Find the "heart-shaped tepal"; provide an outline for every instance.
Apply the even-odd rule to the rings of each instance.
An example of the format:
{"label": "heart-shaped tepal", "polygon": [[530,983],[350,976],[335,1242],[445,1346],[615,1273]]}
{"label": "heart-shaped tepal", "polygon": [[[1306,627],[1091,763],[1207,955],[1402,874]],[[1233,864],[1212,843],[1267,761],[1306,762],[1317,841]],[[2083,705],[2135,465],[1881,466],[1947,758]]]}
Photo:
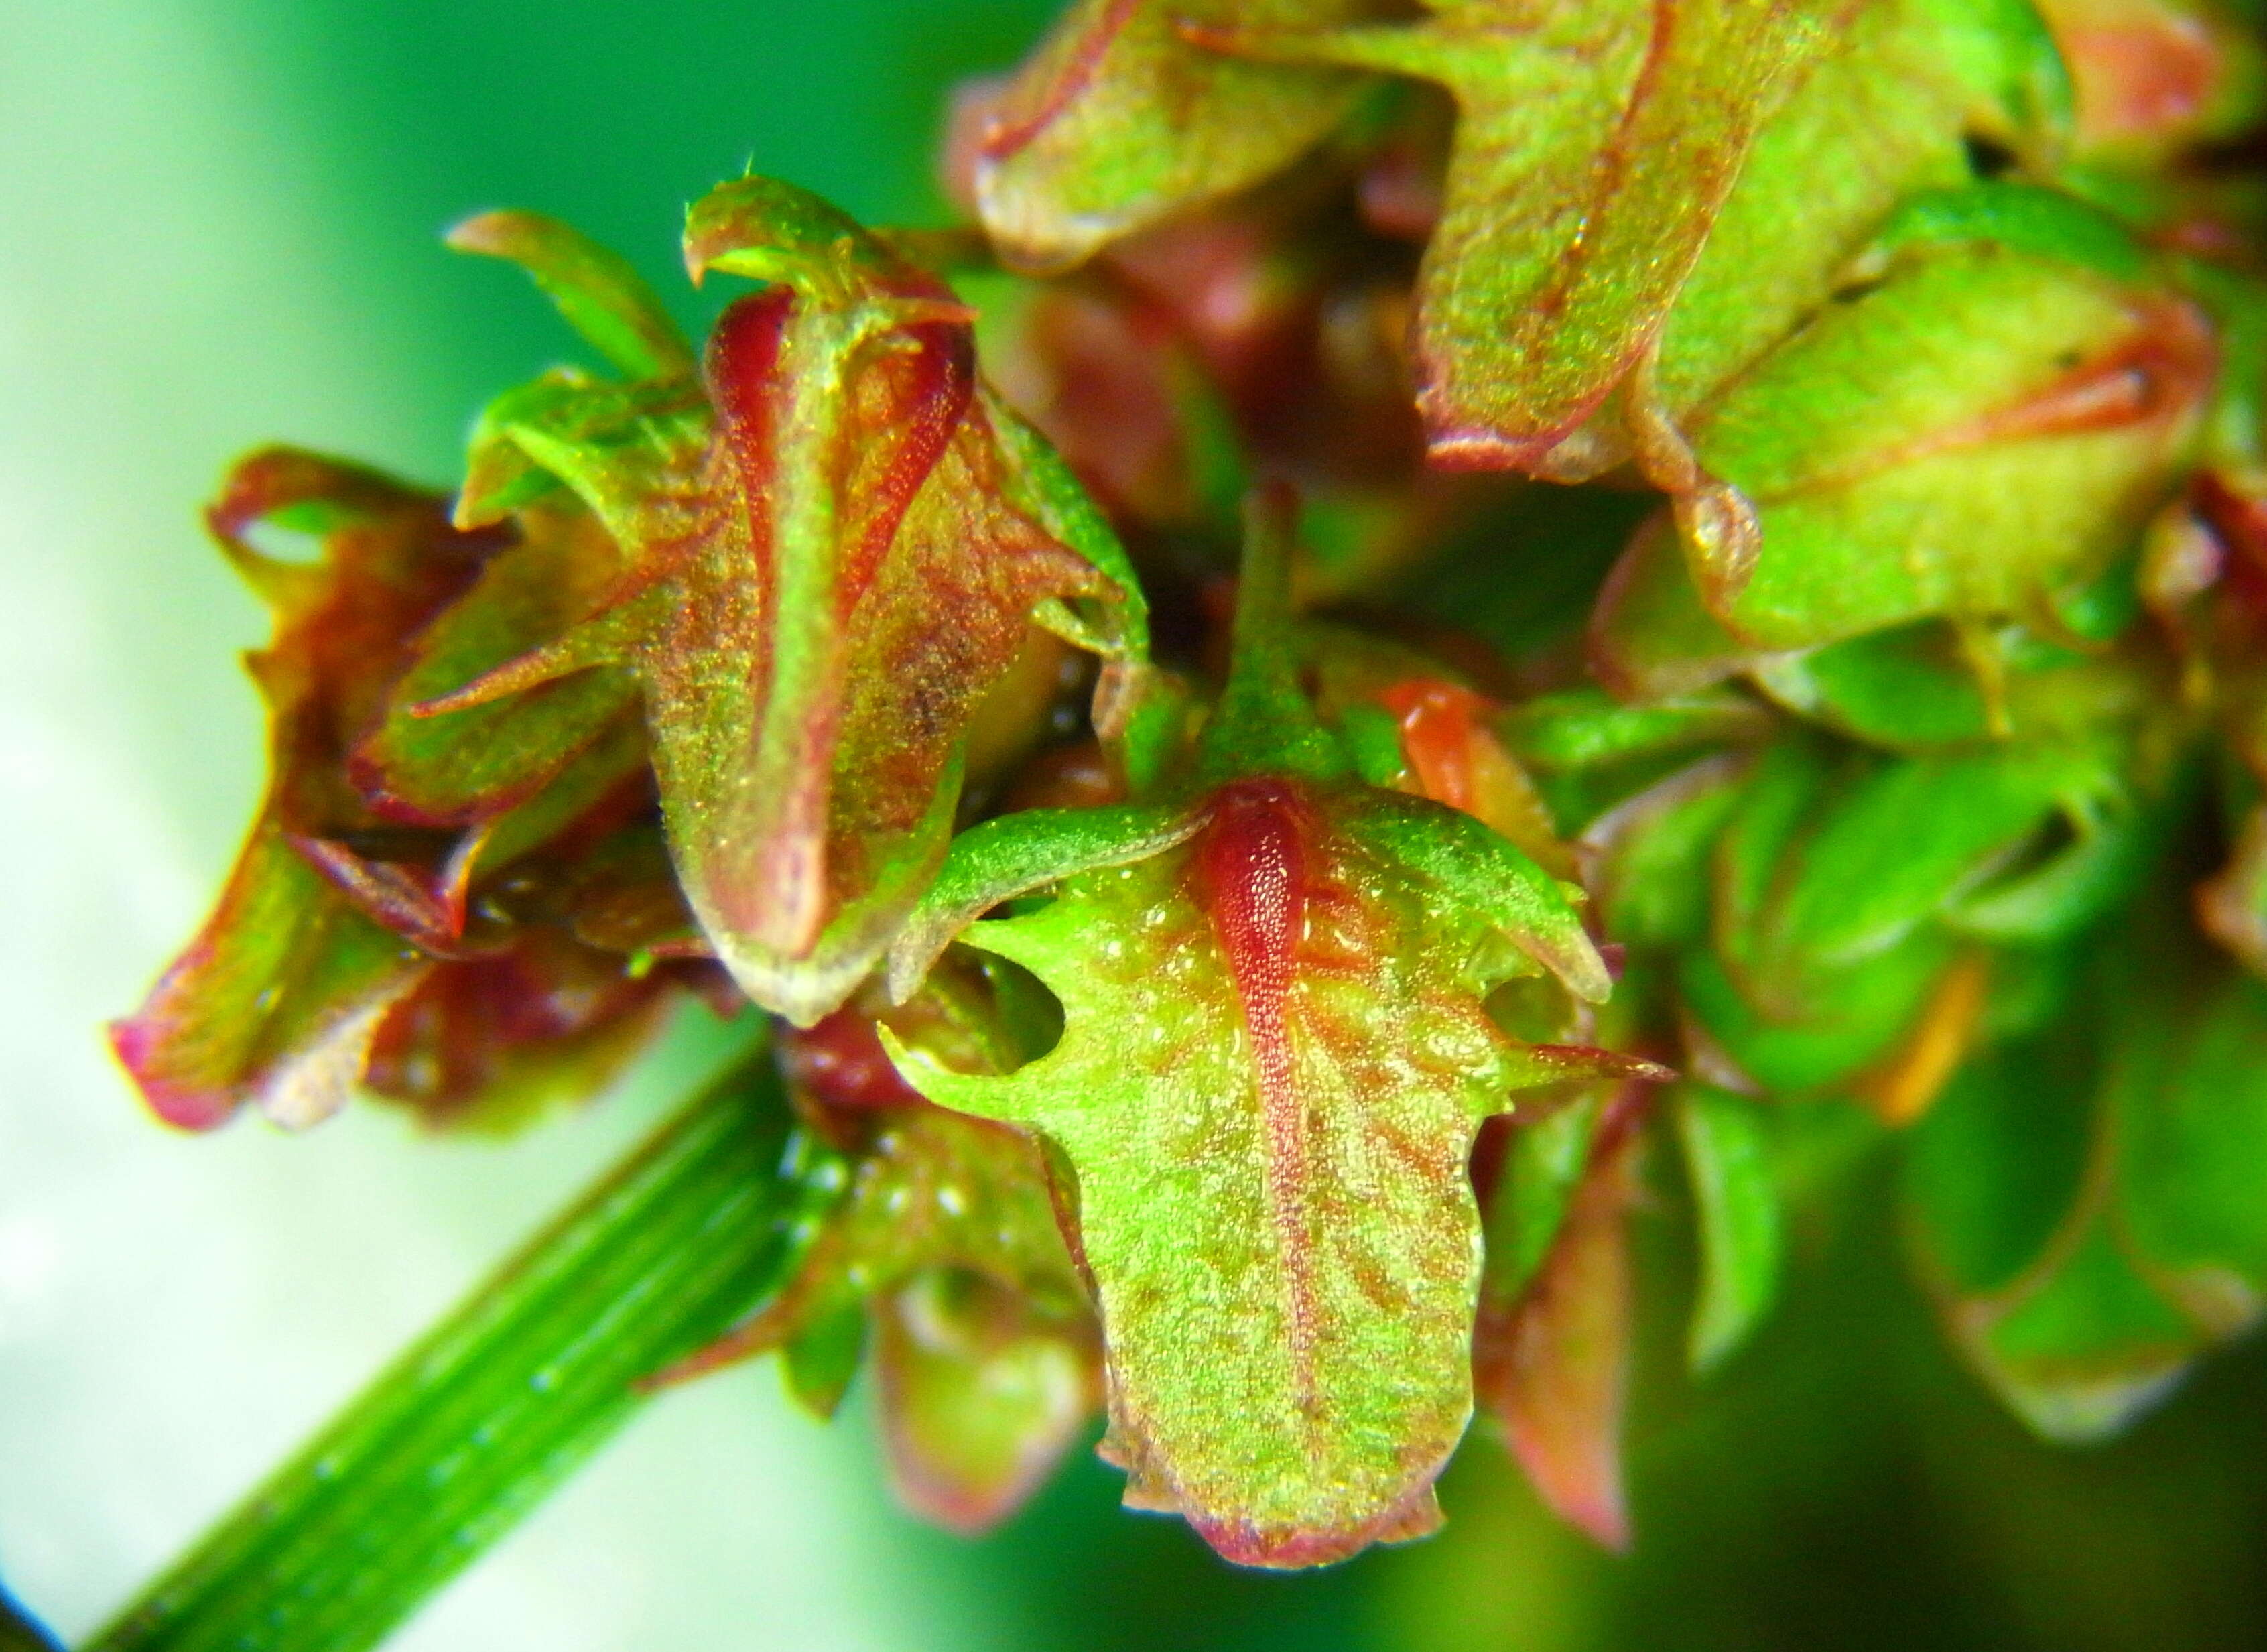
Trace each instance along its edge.
{"label": "heart-shaped tepal", "polygon": [[[1284,637],[1282,524],[1261,522],[1247,559],[1233,672],[1181,795],[1104,810],[1029,810],[966,833],[892,958],[894,985],[906,989],[950,936],[1030,969],[1062,1001],[1066,1027],[1055,1048],[1005,1076],[965,1076],[898,1049],[901,1071],[939,1105],[1031,1128],[1052,1148],[1104,1329],[1111,1424],[1104,1451],[1129,1472],[1128,1504],[1181,1512],[1227,1559],[1270,1568],[1321,1564],[1436,1524],[1432,1484],[1468,1422],[1481,1232],[1466,1165],[1478,1126],[1527,1088],[1658,1068],[1600,1050],[1517,1043],[1491,1020],[1485,1000],[1507,980],[1550,974],[1582,1000],[1603,999],[1611,981],[1566,887],[1478,819],[1436,802],[1362,785],[1302,694]],[[999,903],[1048,887],[1053,900],[1010,917],[971,921]]]}

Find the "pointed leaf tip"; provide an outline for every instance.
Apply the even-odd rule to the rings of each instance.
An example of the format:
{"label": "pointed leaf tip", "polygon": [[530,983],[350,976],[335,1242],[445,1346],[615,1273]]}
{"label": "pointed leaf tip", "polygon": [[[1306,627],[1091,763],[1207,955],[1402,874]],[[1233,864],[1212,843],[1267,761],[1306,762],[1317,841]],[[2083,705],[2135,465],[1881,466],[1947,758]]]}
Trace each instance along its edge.
{"label": "pointed leaf tip", "polygon": [[1611,996],[1614,977],[1579,914],[1587,896],[1581,887],[1552,878],[1515,846],[1468,813],[1422,798],[1376,791],[1366,795],[1361,805],[1377,837],[1391,843],[1411,870],[1431,880],[1446,897],[1489,923],[1584,1002],[1601,1004]]}
{"label": "pointed leaf tip", "polygon": [[940,280],[820,196],[779,180],[752,174],[717,187],[688,209],[682,245],[686,272],[697,286],[711,270],[788,286],[816,304],[840,308],[862,299],[892,299],[891,322],[898,326],[972,323],[975,314]]}
{"label": "pointed leaf tip", "polygon": [[1038,809],[1016,811],[981,824],[956,838],[943,868],[892,945],[888,958],[887,983],[892,1001],[902,1003],[912,995],[945,947],[986,912],[1010,899],[1093,869],[1130,864],[1185,842],[1203,826],[1205,818],[1197,811],[1160,805],[1118,805],[1090,809]]}
{"label": "pointed leaf tip", "polygon": [[1754,1101],[1697,1083],[1677,1091],[1673,1112],[1695,1208],[1701,1252],[1701,1281],[1688,1336],[1688,1360],[1696,1373],[1712,1371],[1738,1347],[1768,1313],[1779,1289],[1782,1251],[1780,1196],[1773,1173],[1767,1110]]}
{"label": "pointed leaf tip", "polygon": [[561,222],[533,212],[503,210],[479,214],[450,228],[444,244],[457,251],[520,264],[559,307],[563,319],[615,367],[634,379],[690,376],[695,365],[693,352],[656,295],[627,260]]}

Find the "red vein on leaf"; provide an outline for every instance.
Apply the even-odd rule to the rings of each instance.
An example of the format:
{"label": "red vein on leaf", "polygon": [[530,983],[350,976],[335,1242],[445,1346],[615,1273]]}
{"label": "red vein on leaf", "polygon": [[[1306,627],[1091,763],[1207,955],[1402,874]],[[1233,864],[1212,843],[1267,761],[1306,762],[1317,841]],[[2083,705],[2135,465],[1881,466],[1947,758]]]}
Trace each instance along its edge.
{"label": "red vein on leaf", "polygon": [[1261,1104],[1269,1207],[1283,1259],[1292,1361],[1303,1406],[1310,1406],[1317,1391],[1313,1358],[1321,1315],[1314,1276],[1313,1236],[1309,1215],[1310,1167],[1287,1010],[1304,921],[1309,870],[1297,800],[1288,786],[1276,780],[1236,782],[1219,793],[1198,851],[1212,920],[1249,1028]]}
{"label": "red vein on leaf", "polygon": [[[1535,464],[1578,430],[1596,413],[1651,344],[1660,325],[1657,319],[1632,336],[1625,351],[1581,397],[1565,407],[1552,424],[1517,435],[1453,419],[1444,367],[1427,359],[1418,398],[1427,417],[1427,461],[1435,468],[1452,471],[1521,468]],[[1646,50],[1615,128],[1598,152],[1585,194],[1586,222],[1527,306],[1537,316],[1555,319],[1566,306],[1598,246],[1586,220],[1618,189],[1632,159],[1632,130],[1644,114],[1665,67],[1676,26],[1679,0],[1653,0],[1654,26]]]}
{"label": "red vein on leaf", "polygon": [[2164,306],[2145,318],[2143,327],[2090,362],[2083,363],[2020,399],[1869,457],[1860,463],[1811,478],[1782,495],[1765,496],[1766,502],[1853,485],[1872,476],[1924,459],[1995,444],[2088,434],[2180,418],[2196,407],[2216,371],[2217,351],[2207,324],[2190,307],[2178,305]]}
{"label": "red vein on leaf", "polygon": [[[796,294],[783,286],[738,301],[720,321],[707,361],[707,377],[716,418],[710,462],[730,484],[716,489],[726,508],[742,512],[759,614],[776,615],[780,579],[774,518],[778,509],[779,412],[791,393],[786,339]],[[825,829],[832,780],[831,762],[840,717],[839,687],[823,688],[818,702],[805,708],[803,736],[811,760],[796,765],[788,789],[771,806],[768,829],[756,829],[745,885],[718,888],[727,921],[790,957],[808,951],[825,920]],[[775,627],[759,626],[751,669],[767,706],[777,687]]]}
{"label": "red vein on leaf", "polygon": [[770,504],[776,452],[775,411],[783,391],[781,356],[794,291],[783,285],[737,300],[719,319],[708,352],[704,373],[715,416],[710,463],[728,472],[732,486],[720,490],[742,514],[764,612],[770,610],[775,577],[771,553]]}
{"label": "red vein on leaf", "polygon": [[[1613,132],[1599,151],[1587,198],[1591,206],[1613,199],[1630,167],[1634,146],[1632,133],[1647,107],[1664,69],[1676,29],[1678,0],[1653,0],[1654,26],[1644,55]],[[1566,306],[1573,290],[1595,254],[1597,244],[1585,225],[1553,268],[1552,276],[1533,299],[1531,308],[1540,316],[1555,317]]]}
{"label": "red vein on leaf", "polygon": [[1005,160],[1032,142],[1063,114],[1092,81],[1108,51],[1139,8],[1142,0],[1113,0],[1101,18],[1080,40],[1075,50],[1044,92],[1036,109],[1017,119],[996,118],[979,140],[979,153],[989,161]]}
{"label": "red vein on leaf", "polygon": [[966,325],[936,322],[907,330],[906,336],[913,341],[908,382],[898,390],[893,415],[895,449],[872,492],[873,514],[840,573],[837,589],[838,611],[846,620],[869,587],[916,495],[940,461],[969,409],[975,385],[973,338]]}

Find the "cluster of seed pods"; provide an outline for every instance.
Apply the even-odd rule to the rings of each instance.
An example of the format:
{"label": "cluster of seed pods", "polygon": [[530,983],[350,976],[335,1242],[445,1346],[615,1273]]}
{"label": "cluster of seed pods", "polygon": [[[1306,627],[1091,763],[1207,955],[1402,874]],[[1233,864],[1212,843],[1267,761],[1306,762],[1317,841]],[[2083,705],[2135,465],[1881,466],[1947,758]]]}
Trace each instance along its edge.
{"label": "cluster of seed pods", "polygon": [[[245,460],[210,513],[216,536],[278,616],[254,669],[273,710],[273,785],[216,914],[114,1043],[162,1117],[207,1128],[246,1105],[298,1127],[367,1088],[445,1124],[517,1117],[599,1086],[683,993],[774,1017],[819,1218],[777,1299],[672,1377],[775,1350],[798,1397],[830,1413],[870,1352],[894,1476],[910,1504],[965,1530],[1003,1518],[1102,1413],[1130,1505],[1178,1514],[1233,1561],[1311,1566],[1433,1529],[1434,1480],[1482,1407],[1551,1503],[1607,1544],[1628,1536],[1618,1444],[1640,1281],[1628,1246],[1637,1205],[1679,1213],[1698,1257],[1691,1363],[1728,1358],[1772,1305],[1796,1164],[1897,1155],[1918,1266],[1967,1359],[2041,1433],[2076,1440],[2118,1428],[2267,1294],[2267,1208],[2225,1172],[2267,1139],[2267,293],[2241,136],[2260,115],[2257,42],[2208,0],[1465,0],[1413,17],[1354,0],[1078,0],[1023,69],[957,100],[943,173],[972,228],[870,231],[789,183],[735,179],[689,210],[687,270],[749,283],[697,353],[623,260],[532,213],[472,219],[453,244],[525,266],[607,370],[557,368],[488,407],[452,498],[289,449]],[[313,534],[313,562],[271,557],[254,532]]]}

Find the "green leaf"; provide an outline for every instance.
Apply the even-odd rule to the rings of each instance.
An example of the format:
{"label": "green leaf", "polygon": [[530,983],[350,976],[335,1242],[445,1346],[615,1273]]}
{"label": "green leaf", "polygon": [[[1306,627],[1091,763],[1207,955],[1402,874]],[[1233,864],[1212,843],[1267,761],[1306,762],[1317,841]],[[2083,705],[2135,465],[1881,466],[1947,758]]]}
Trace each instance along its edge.
{"label": "green leaf", "polygon": [[1021,1508],[1086,1429],[1099,1399],[1098,1362],[1089,1322],[1049,1315],[984,1274],[953,1268],[927,1271],[877,1305],[877,1380],[882,1434],[893,1487],[908,1509],[948,1529],[971,1537],[988,1531]]}
{"label": "green leaf", "polygon": [[1724,691],[1640,705],[1621,703],[1596,687],[1585,687],[1545,694],[1521,702],[1504,720],[1511,749],[1527,764],[1550,771],[1588,769],[1657,757],[1692,754],[1720,744],[1747,742],[1770,731],[1769,711],[1745,696]]}
{"label": "green leaf", "polygon": [[2052,1439],[2090,1440],[2117,1430],[2161,1396],[2198,1355],[2256,1322],[2267,1285],[2267,1206],[2256,1197],[2256,1168],[2267,1146],[2267,1080],[2257,1054],[2267,1036],[2267,988],[2181,956],[2168,958],[2145,939],[2109,953],[2071,1018],[1970,1063],[1917,1133],[1906,1184],[1924,1274],[1940,1294],[1953,1333],[2002,1398],[2032,1427]]}
{"label": "green leaf", "polygon": [[789,1391],[801,1406],[821,1418],[832,1418],[838,1410],[863,1362],[867,1348],[868,1316],[863,1303],[852,1302],[812,1318],[780,1347],[781,1370]]}
{"label": "green leaf", "polygon": [[1710,914],[1709,863],[1718,838],[1738,808],[1750,762],[1746,754],[1733,753],[1711,757],[1681,768],[1590,822],[1581,841],[1592,855],[1587,881],[1607,936],[1625,944],[1641,947],[1689,946],[1706,941]]}
{"label": "green leaf", "polygon": [[1510,1308],[1536,1278],[1560,1231],[1586,1167],[1603,1103],[1593,1091],[1531,1121],[1515,1118],[1506,1125],[1508,1139],[1496,1182],[1484,1203],[1486,1251],[1482,1289],[1483,1311]]}
{"label": "green leaf", "polygon": [[433,966],[413,947],[362,913],[291,848],[275,821],[267,818],[245,848],[211,917],[133,1015],[111,1024],[111,1044],[152,1110],[169,1123],[187,1129],[212,1129],[249,1104],[279,1124],[303,1127],[331,1115],[349,1098],[383,1021]]}
{"label": "green leaf", "polygon": [[500,522],[510,513],[568,488],[595,513],[621,554],[652,530],[655,513],[666,509],[687,517],[695,508],[703,455],[712,438],[713,420],[706,394],[698,378],[657,380],[624,385],[591,378],[578,370],[562,367],[502,394],[483,409],[472,433],[456,519],[466,527]]}
{"label": "green leaf", "polygon": [[2053,43],[2026,0],[1881,0],[1857,9],[1838,48],[1826,51],[1758,129],[1696,264],[1664,320],[1652,387],[1666,414],[1680,422],[1720,392],[1733,378],[1824,307],[1846,280],[1846,264],[1897,205],[1918,192],[1970,181],[1969,137],[1985,136],[2027,157],[2042,157],[2056,147],[2069,95]]}
{"label": "green leaf", "polygon": [[[1840,754],[1819,741],[1791,737],[1765,752],[1741,788],[1739,804],[1714,842],[1709,950],[1687,952],[1678,962],[1678,985],[1694,1027],[1749,1081],[1772,1091],[1810,1090],[1839,1079],[1878,1055],[1911,1023],[1952,947],[1902,905],[1862,925],[1868,942],[1888,937],[1886,947],[1839,949],[1848,916],[1839,902],[1864,902],[1871,892],[1817,873],[1807,851],[1808,836],[1832,826],[1834,797],[1877,771],[1855,754]],[[1823,933],[1815,935],[1808,921],[1786,922],[1784,902],[1816,910]],[[1863,833],[1850,828],[1839,839],[1853,855],[1868,846]],[[1820,940],[1836,955],[1820,957]]]}
{"label": "green leaf", "polygon": [[[949,936],[1029,969],[1061,1002],[1064,1029],[1053,1048],[1001,1077],[962,1073],[890,1040],[906,1079],[940,1105],[1031,1128],[1047,1143],[1103,1320],[1113,1422],[1105,1451],[1129,1472],[1128,1502],[1182,1512],[1223,1555],[1257,1566],[1315,1565],[1427,1529],[1438,1518],[1430,1489],[1471,1406],[1467,1338],[1478,1276],[1479,1225],[1464,1167],[1479,1123],[1525,1088],[1663,1075],[1647,1063],[1592,1048],[1515,1042],[1487,1013],[1488,995],[1508,980],[1548,979],[1562,1006],[1606,997],[1611,981],[1563,885],[1470,813],[1354,781],[1344,751],[1308,699],[1288,621],[1290,500],[1279,489],[1252,498],[1229,684],[1199,743],[1195,789],[1154,807],[1013,812],[966,834],[907,929],[899,985]],[[1051,902],[976,923],[978,912],[1053,880]],[[1205,1288],[1190,1288],[1191,1258],[1203,1258]],[[1190,1345],[1219,1350],[1192,1365]]]}
{"label": "green leaf", "polygon": [[1751,1101],[1705,1084],[1688,1083],[1676,1089],[1672,1105],[1698,1221],[1700,1246],[1700,1285],[1687,1344],[1691,1363],[1697,1371],[1712,1370],[1741,1344],[1768,1312],[1779,1291],[1781,1245],[1779,1196],[1773,1169],[1770,1128],[1764,1110]]}
{"label": "green leaf", "polygon": [[[1780,724],[1769,708],[1745,694],[1706,691],[1627,705],[1596,687],[1542,695],[1510,711],[1503,722],[1509,746],[1531,771],[1561,833],[1604,852],[1669,794],[1656,791],[1701,763],[1722,760],[1719,768],[1737,768],[1747,751],[1768,739]],[[1594,867],[1588,878],[1595,897],[1603,890]]]}
{"label": "green leaf", "polygon": [[1867,962],[1820,975],[1803,999],[1762,1002],[1714,951],[1689,952],[1679,960],[1676,980],[1683,1007],[1690,1015],[1686,1033],[1693,1069],[1775,1097],[1802,1097],[1836,1090],[1896,1054],[1900,1043],[1920,1029],[1933,990],[1959,954],[1948,937],[1933,929]]}
{"label": "green leaf", "polygon": [[2152,278],[2153,262],[2142,245],[2117,221],[2080,200],[2049,187],[2017,182],[1997,181],[1925,192],[1906,200],[1879,230],[1866,262],[1879,261],[1911,248],[1983,244],[2086,269],[2121,285],[2141,285]]}
{"label": "green leaf", "polygon": [[1034,620],[1067,641],[1109,661],[1136,666],[1147,657],[1147,601],[1134,563],[1105,517],[1057,451],[1035,429],[987,385],[978,393],[1005,462],[1000,481],[1004,498],[1103,576],[1107,595],[1077,606],[1064,598],[1049,598],[1034,609]]}
{"label": "green leaf", "polygon": [[[2124,721],[2151,706],[2165,685],[2162,666],[2153,650],[2140,646],[2085,654],[2011,628],[1963,638],[1956,627],[1937,620],[1874,633],[1805,653],[1774,656],[1751,667],[1751,679],[1784,707],[1858,739],[1903,750],[1972,744],[1997,735],[2015,738],[2080,733],[2089,728]],[[1990,683],[1979,676],[1977,649],[1988,650]]]}
{"label": "green leaf", "polygon": [[1627,1216],[1636,1197],[1640,1134],[1625,1113],[1600,1128],[1546,1259],[1515,1301],[1485,1301],[1474,1339],[1473,1360],[1478,1391],[1543,1501],[1610,1550],[1625,1550],[1630,1541],[1620,1446],[1635,1318]]}
{"label": "green leaf", "polygon": [[357,1398],[298,1455],[91,1641],[90,1652],[357,1652],[374,1646],[435,1591],[502,1537],[640,1407],[639,1381],[718,1330],[773,1285],[793,1251],[799,1164],[769,1060],[760,1055],[706,1093],[532,1243]]}
{"label": "green leaf", "polygon": [[[2213,369],[2212,343],[2201,313],[2172,293],[2105,273],[2105,224],[2095,217],[2045,251],[2029,194],[1980,189],[1954,199],[1977,204],[1967,230],[1990,223],[2008,239],[1926,240],[1885,247],[1880,284],[1835,305],[1759,363],[1691,423],[1697,463],[1751,501],[1761,525],[1760,548],[1688,531],[1685,559],[1708,613],[1752,651],[1801,649],[1934,615],[1971,624],[2014,617],[2052,636],[2073,630],[2062,612],[2137,547],[2143,523],[2172,489],[2194,444]],[[1996,554],[1977,558],[1965,547],[1989,543]]]}
{"label": "green leaf", "polygon": [[2259,1195],[2258,1170],[2267,1160],[2267,1076],[2262,1073],[2261,1052],[2267,1039],[2267,986],[2238,977],[2222,981],[2182,1026],[2176,1069],[2169,1083],[2152,1087],[2138,1074],[2116,1092],[2128,1134],[2123,1145],[2122,1215],[2132,1245],[2153,1263],[2161,1283],[2187,1305],[2192,1316],[2214,1325],[2239,1326],[2256,1318],[2267,1287],[2267,1204]]}
{"label": "green leaf", "polygon": [[1650,702],[1697,694],[1760,664],[1771,664],[1767,652],[1733,632],[1705,603],[1687,561],[1672,511],[1665,509],[1646,520],[1633,534],[1607,578],[1589,621],[1588,655],[1592,674],[1613,694],[1626,701]]}
{"label": "green leaf", "polygon": [[1191,41],[1186,26],[1239,24],[1323,26],[1358,18],[1374,10],[1374,0],[1076,0],[993,106],[976,159],[975,188],[982,222],[1004,257],[1023,268],[1045,272],[1080,262],[1106,243],[1182,209],[1243,189],[1287,165],[1346,114],[1362,89],[1361,77],[1334,70],[1252,64],[1219,55]]}
{"label": "green leaf", "polygon": [[1205,800],[1199,835],[1134,863],[1069,876],[1038,912],[971,926],[963,942],[1029,968],[1062,1000],[1067,1024],[1056,1048],[1002,1078],[972,1077],[901,1055],[906,1077],[939,1105],[1035,1128],[1071,1167],[1080,1248],[1097,1288],[1111,1375],[1112,1457],[1128,1470],[1130,1503],[1178,1509],[1229,1559],[1273,1567],[1321,1563],[1434,1524],[1431,1483],[1464,1427],[1471,1396],[1466,1343],[1478,1279],[1478,1223],[1464,1169],[1478,1125],[1523,1085],[1646,1068],[1596,1053],[1522,1049],[1495,1029],[1480,1001],[1495,983],[1533,970],[1494,936],[1554,961],[1576,990],[1603,992],[1606,976],[1566,899],[1515,850],[1464,814],[1393,794],[1257,778],[1229,783]]}
{"label": "green leaf", "polygon": [[945,865],[891,947],[887,977],[892,997],[900,1002],[910,996],[951,940],[992,908],[1080,872],[1141,861],[1186,840],[1201,827],[1201,817],[1178,805],[1130,804],[1084,809],[1038,809],[1016,811],[981,824],[956,839]]}
{"label": "green leaf", "polygon": [[447,244],[456,250],[507,260],[523,266],[557,305],[569,325],[620,371],[634,379],[684,378],[694,371],[694,356],[651,290],[624,259],[568,225],[532,212],[503,211],[482,214],[457,224],[446,236]]}
{"label": "green leaf", "polygon": [[1610,996],[1612,980],[1574,909],[1584,896],[1579,886],[1552,879],[1510,842],[1468,814],[1386,793],[1357,793],[1344,805],[1347,826],[1388,846],[1407,868],[1433,885],[1441,898],[1510,939],[1536,966],[1559,978],[1578,998],[1595,1004]]}
{"label": "green leaf", "polygon": [[1507,0],[1435,0],[1423,26],[1327,31],[1275,26],[1267,18],[1207,35],[1235,49],[1292,62],[1334,63],[1428,78],[1449,88],[1460,111],[1443,210],[1419,277],[1419,395],[1434,462],[1471,467],[1537,467],[1635,367],[1700,254],[1757,130],[1785,92],[1830,45],[1853,7],[1836,0],[1604,0],[1539,9]]}
{"label": "green leaf", "polygon": [[[1728,950],[1766,995],[1796,996],[1805,972],[1854,963],[1886,951],[1972,892],[2030,837],[2065,811],[2080,816],[2116,805],[2120,785],[2106,752],[2085,745],[2036,744],[1874,764],[1845,764],[1833,793],[1816,804],[1794,837],[1779,841],[1764,900],[1749,906],[1745,888],[1726,885],[1719,931],[1740,937]],[[1741,883],[1767,870],[1760,841],[1752,870],[1742,869]]]}
{"label": "green leaf", "polygon": [[[621,723],[634,720],[635,685],[618,671],[603,668],[539,688],[510,701],[432,716],[419,715],[422,704],[554,638],[590,615],[620,577],[620,553],[598,520],[584,510],[534,505],[518,513],[520,540],[490,558],[470,589],[440,613],[413,643],[408,668],[393,687],[382,723],[355,747],[350,760],[357,785],[388,815],[431,826],[464,826],[525,803]],[[644,767],[643,739],[633,738],[610,775],[617,781]]]}
{"label": "green leaf", "polygon": [[[2115,744],[2042,741],[1895,760],[1802,737],[1782,741],[1764,756],[1716,847],[1711,951],[1683,958],[1678,980],[1693,1023],[1747,1078],[1774,1092],[1818,1090],[1894,1057],[1899,1041],[1929,1038],[1931,998],[1960,952],[1955,933],[1964,928],[2008,939],[2068,934],[2125,895],[2136,870],[2141,804],[2123,795]],[[1957,1006],[1941,1032],[1956,1031],[1969,1010]]]}

